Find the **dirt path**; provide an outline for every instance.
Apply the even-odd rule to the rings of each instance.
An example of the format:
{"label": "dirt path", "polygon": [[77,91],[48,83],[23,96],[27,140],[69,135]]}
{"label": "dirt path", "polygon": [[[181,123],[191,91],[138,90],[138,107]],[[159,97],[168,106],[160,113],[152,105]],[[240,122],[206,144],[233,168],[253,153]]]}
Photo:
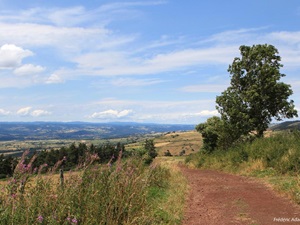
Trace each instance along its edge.
{"label": "dirt path", "polygon": [[226,225],[241,224],[258,225],[281,224],[300,224],[300,207],[293,204],[288,200],[277,195],[269,188],[251,178],[242,177],[214,171],[189,169],[185,167],[181,167],[183,173],[188,180],[190,187],[190,194],[188,198],[183,225]]}

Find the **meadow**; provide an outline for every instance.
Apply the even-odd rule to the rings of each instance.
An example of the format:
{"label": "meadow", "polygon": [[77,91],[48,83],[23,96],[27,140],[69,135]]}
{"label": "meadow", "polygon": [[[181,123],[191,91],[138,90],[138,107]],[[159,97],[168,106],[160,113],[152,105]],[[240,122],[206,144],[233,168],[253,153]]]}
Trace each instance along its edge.
{"label": "meadow", "polygon": [[[165,156],[165,154],[168,150],[170,152],[172,156],[183,156],[198,152],[200,149],[202,145],[202,139],[201,134],[195,131],[189,131],[185,132],[169,132],[163,135],[158,135],[160,136],[155,137],[154,142],[155,142],[155,146],[159,156]],[[135,143],[127,144],[125,149],[134,151],[139,149],[142,148],[141,143],[142,142],[137,142]]]}
{"label": "meadow", "polygon": [[63,178],[58,170],[62,169],[62,161],[58,161],[53,167],[49,168],[45,174],[41,165],[37,170],[33,168],[34,157],[26,161],[28,151],[21,158],[14,172],[14,176],[0,183],[0,224],[90,224],[105,224],[109,225],[124,224],[180,224],[182,218],[187,186],[186,180],[179,171],[177,166],[178,160],[169,157],[156,159],[151,165],[146,165],[139,154],[126,158],[122,158],[122,151],[120,151],[118,158],[105,164],[100,164],[98,156],[90,154],[85,157],[85,161],[72,170],[63,173]]}

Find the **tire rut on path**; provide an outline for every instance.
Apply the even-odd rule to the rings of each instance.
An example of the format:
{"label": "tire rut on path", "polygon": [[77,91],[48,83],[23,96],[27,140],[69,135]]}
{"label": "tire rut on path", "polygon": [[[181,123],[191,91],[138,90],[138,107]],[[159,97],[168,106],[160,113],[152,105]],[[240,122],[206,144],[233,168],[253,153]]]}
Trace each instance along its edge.
{"label": "tire rut on path", "polygon": [[191,169],[181,166],[182,171],[189,183],[190,191],[185,210],[185,216],[183,221],[183,225],[224,225],[243,224],[256,225],[289,224],[300,224],[300,207],[287,199],[281,197],[269,188],[254,179],[215,171]]}

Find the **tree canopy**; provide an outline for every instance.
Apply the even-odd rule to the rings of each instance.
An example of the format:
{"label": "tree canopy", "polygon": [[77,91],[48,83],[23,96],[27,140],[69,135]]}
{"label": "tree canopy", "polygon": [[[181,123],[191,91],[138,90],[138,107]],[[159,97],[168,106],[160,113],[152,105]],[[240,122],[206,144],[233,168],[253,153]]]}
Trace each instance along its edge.
{"label": "tree canopy", "polygon": [[228,70],[231,76],[231,85],[221,95],[216,98],[217,107],[222,119],[233,125],[239,131],[241,135],[254,131],[258,137],[262,137],[264,132],[267,128],[273,118],[280,120],[283,118],[292,118],[297,115],[293,100],[288,99],[293,93],[291,86],[279,81],[285,74],[280,73],[280,68],[284,66],[280,63],[281,58],[278,54],[278,50],[272,45],[264,44],[266,45],[240,46],[240,51],[241,57],[236,57],[233,61]]}

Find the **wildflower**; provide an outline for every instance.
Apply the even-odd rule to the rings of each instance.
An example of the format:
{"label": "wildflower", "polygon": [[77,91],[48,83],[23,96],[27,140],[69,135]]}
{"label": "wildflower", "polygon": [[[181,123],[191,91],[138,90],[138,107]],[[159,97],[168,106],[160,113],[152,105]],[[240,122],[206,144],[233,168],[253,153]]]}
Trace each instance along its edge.
{"label": "wildflower", "polygon": [[73,218],[72,220],[72,224],[77,224],[78,222],[76,218]]}
{"label": "wildflower", "polygon": [[37,218],[37,221],[40,223],[42,223],[44,219],[43,216],[39,215]]}

